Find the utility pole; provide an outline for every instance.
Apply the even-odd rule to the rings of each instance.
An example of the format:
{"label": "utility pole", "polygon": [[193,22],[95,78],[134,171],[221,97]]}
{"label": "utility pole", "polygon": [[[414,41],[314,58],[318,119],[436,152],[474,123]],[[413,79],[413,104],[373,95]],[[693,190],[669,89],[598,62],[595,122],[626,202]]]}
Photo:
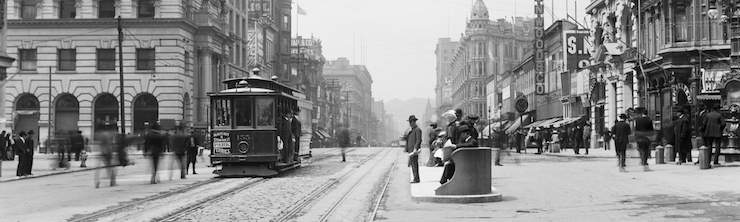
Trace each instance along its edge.
{"label": "utility pole", "polygon": [[119,90],[120,98],[119,102],[120,108],[120,131],[122,135],[126,134],[125,124],[126,126],[125,119],[124,105],[125,99],[124,89],[123,60],[123,50],[122,45],[123,40],[122,19],[120,14],[117,19],[118,40],[119,68]]}
{"label": "utility pole", "polygon": [[48,93],[49,103],[47,112],[48,112],[47,116],[48,120],[47,133],[46,148],[46,152],[44,153],[48,153],[50,148],[52,136],[52,100],[53,102],[52,93],[52,67],[50,66],[47,68],[49,69],[48,80]]}

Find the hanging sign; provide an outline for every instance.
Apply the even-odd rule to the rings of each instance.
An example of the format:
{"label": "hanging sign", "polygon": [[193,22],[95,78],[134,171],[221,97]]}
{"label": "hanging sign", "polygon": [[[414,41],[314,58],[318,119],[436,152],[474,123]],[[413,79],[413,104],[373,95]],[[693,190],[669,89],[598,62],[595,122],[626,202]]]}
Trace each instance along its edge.
{"label": "hanging sign", "polygon": [[535,93],[538,95],[542,95],[546,94],[545,85],[545,54],[544,31],[544,20],[543,16],[544,12],[544,7],[543,0],[535,0],[535,11],[534,32],[535,36],[533,45],[534,51],[535,75]]}

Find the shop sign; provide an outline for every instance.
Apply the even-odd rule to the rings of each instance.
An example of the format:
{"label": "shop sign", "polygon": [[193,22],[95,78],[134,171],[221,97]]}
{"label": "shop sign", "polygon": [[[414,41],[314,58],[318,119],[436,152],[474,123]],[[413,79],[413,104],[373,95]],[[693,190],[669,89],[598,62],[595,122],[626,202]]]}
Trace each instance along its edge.
{"label": "shop sign", "polygon": [[563,39],[565,48],[564,52],[565,56],[565,60],[567,70],[573,71],[585,68],[591,65],[590,58],[591,58],[590,51],[592,50],[592,46],[588,40],[590,34],[588,30],[570,30],[563,33],[564,37]]}
{"label": "shop sign", "polygon": [[701,93],[717,93],[719,92],[717,87],[718,87],[720,83],[722,78],[727,71],[711,70],[709,70],[701,69],[702,75],[702,88]]}
{"label": "shop sign", "polygon": [[538,95],[546,95],[545,86],[545,54],[544,31],[544,7],[543,0],[535,0],[535,13],[534,32],[535,34],[533,47],[534,47],[535,78],[535,93]]}

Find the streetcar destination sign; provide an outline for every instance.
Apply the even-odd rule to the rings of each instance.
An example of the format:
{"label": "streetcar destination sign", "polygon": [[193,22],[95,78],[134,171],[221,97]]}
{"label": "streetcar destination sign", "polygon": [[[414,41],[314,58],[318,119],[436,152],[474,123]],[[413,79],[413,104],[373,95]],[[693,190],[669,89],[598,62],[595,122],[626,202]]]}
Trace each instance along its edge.
{"label": "streetcar destination sign", "polygon": [[231,145],[230,136],[228,132],[215,132],[213,136],[213,145],[214,153],[217,153],[230,154]]}

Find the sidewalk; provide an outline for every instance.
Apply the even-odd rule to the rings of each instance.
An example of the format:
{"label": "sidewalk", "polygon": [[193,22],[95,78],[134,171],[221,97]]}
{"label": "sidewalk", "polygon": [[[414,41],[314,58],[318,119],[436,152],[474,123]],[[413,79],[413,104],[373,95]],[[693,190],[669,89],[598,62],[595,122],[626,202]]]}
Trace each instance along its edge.
{"label": "sidewalk", "polygon": [[[102,168],[100,159],[101,157],[99,153],[90,153],[86,163],[87,167],[85,168],[80,167],[81,161],[74,161],[74,156],[72,156],[72,161],[69,162],[71,168],[67,169],[57,167],[57,154],[35,154],[34,156],[32,174],[31,176],[21,177],[17,177],[16,173],[18,162],[17,156],[13,161],[0,161],[1,167],[0,183],[24,179],[28,179],[56,175],[77,172],[92,170]],[[130,165],[134,165],[140,162],[146,161],[146,158],[141,151],[135,151],[128,154]],[[172,153],[164,153],[163,158],[174,154]],[[208,155],[205,151],[203,155],[207,160]]]}
{"label": "sidewalk", "polygon": [[[585,153],[585,149],[580,149],[580,154],[576,155],[572,149],[568,148],[569,149],[561,149],[559,153],[552,153],[546,152],[541,155],[564,157],[587,158],[616,158],[616,153],[614,149],[606,150],[602,148],[595,148],[589,149],[589,153],[587,156]],[[628,148],[626,151],[627,158],[639,158],[639,153],[636,149],[632,148]],[[699,151],[696,149],[692,149],[692,153],[691,156],[694,161],[698,160]],[[536,149],[528,149],[527,152],[529,154],[534,154],[536,151]],[[653,150],[651,155],[651,159],[655,159],[655,150]]]}

